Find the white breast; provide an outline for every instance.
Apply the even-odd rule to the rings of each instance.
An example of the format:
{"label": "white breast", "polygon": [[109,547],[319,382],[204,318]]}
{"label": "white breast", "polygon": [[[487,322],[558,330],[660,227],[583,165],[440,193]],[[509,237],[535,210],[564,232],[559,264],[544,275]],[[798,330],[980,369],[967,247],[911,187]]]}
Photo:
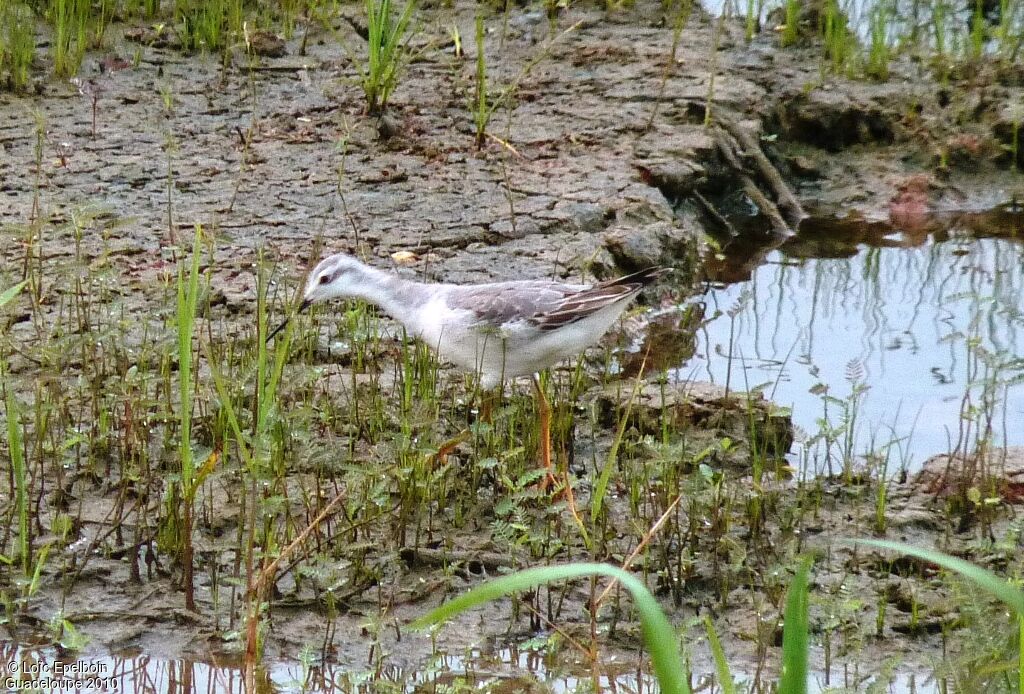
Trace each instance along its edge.
{"label": "white breast", "polygon": [[596,343],[615,321],[629,302],[625,301],[608,306],[586,318],[552,331],[541,331],[525,320],[504,325],[501,331],[480,329],[473,313],[467,310],[450,308],[442,295],[437,295],[413,313],[402,317],[406,328],[442,358],[469,372],[479,374],[483,388],[493,388],[503,380],[528,375],[550,367]]}

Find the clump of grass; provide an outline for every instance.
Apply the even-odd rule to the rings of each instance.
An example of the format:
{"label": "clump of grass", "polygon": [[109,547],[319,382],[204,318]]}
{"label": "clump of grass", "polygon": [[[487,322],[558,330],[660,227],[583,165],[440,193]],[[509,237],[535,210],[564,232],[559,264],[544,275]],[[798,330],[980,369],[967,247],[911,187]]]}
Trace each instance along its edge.
{"label": "clump of grass", "polygon": [[999,11],[999,25],[996,30],[998,54],[1003,61],[1011,65],[1016,62],[1021,46],[1024,41],[1024,31],[1020,30],[1019,4],[1011,0],[1000,0]]}
{"label": "clump of grass", "polygon": [[179,28],[178,32],[184,50],[214,52],[225,49],[234,43],[242,32],[243,18],[243,9],[242,0],[175,0],[174,16]]}
{"label": "clump of grass", "polygon": [[[268,327],[267,278],[261,256],[257,265],[257,316],[255,354],[248,355],[255,361],[246,366],[255,377],[254,395],[251,404],[251,431],[244,431],[240,408],[236,408],[235,401],[245,399],[245,394],[232,392],[229,388],[230,381],[214,352],[212,343],[203,347],[218,397],[221,413],[226,422],[225,445],[229,436],[244,465],[249,488],[248,499],[243,498],[243,508],[247,508],[244,532],[240,527],[239,551],[244,552],[248,591],[249,607],[246,617],[246,658],[247,678],[260,653],[261,634],[260,621],[265,614],[265,594],[280,559],[270,557],[270,550],[280,545],[279,541],[271,536],[268,526],[263,529],[266,547],[262,568],[258,564],[258,527],[261,519],[276,515],[275,500],[266,499],[267,508],[258,510],[259,498],[256,485],[283,482],[283,469],[274,467],[273,450],[282,447],[275,438],[284,431],[278,412],[277,400],[291,341],[292,321],[277,339],[275,352],[272,356],[267,344]],[[246,355],[236,355],[229,351],[226,355],[228,366],[240,367]]]}
{"label": "clump of grass", "polygon": [[752,41],[760,23],[761,8],[759,0],[747,0],[745,21],[744,36],[746,42],[748,43]]}
{"label": "clump of grass", "polygon": [[366,0],[365,6],[368,29],[368,52],[366,64],[362,69],[362,85],[366,99],[368,114],[378,115],[385,110],[392,94],[397,86],[401,73],[409,59],[410,24],[415,5],[415,0],[408,1],[396,19],[393,15],[391,0]]}
{"label": "clump of grass", "polygon": [[976,61],[981,59],[984,51],[987,34],[987,21],[985,17],[983,5],[981,0],[976,0],[970,22],[969,45],[969,59]]}
{"label": "clump of grass", "polygon": [[0,13],[0,68],[0,80],[6,75],[5,82],[10,90],[17,92],[26,90],[30,83],[30,73],[35,57],[35,25],[34,16],[30,7],[20,2],[5,3]]}
{"label": "clump of grass", "polygon": [[51,53],[55,74],[60,77],[70,77],[78,71],[87,45],[87,29],[91,15],[91,2],[87,0],[51,0],[46,11],[46,17],[52,28]]}
{"label": "clump of grass", "polygon": [[826,0],[821,20],[822,24],[821,28],[826,58],[830,61],[831,70],[836,73],[841,73],[846,70],[857,48],[856,38],[849,28],[849,15],[839,7],[838,0]]}

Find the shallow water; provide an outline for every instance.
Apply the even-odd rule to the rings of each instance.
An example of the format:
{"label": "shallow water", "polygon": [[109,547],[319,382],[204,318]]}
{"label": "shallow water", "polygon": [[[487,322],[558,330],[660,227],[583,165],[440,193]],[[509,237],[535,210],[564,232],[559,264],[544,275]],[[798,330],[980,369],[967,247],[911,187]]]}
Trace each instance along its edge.
{"label": "shallow water", "polygon": [[[376,691],[433,692],[462,680],[476,690],[496,693],[538,691],[566,694],[579,691],[592,691],[593,679],[585,673],[566,674],[550,668],[549,659],[537,651],[507,648],[488,656],[475,652],[470,658],[444,657],[420,672],[405,672],[393,667],[378,673],[359,673],[336,666],[279,662],[271,664],[257,676],[256,693],[269,694],[288,692],[372,692]],[[5,691],[31,690],[40,683],[44,691],[104,691],[188,694],[242,694],[245,690],[243,669],[237,660],[164,659],[141,655],[125,655],[84,658],[60,657],[51,649],[29,649],[0,642],[0,687]],[[638,694],[658,691],[652,677],[628,671],[626,664],[604,663],[598,691],[613,691],[625,694]],[[808,693],[863,690],[874,678],[855,678],[845,683],[843,673],[834,673],[828,685],[823,673],[814,673],[809,682]],[[885,691],[895,694],[922,694],[940,691],[937,685],[925,674],[904,674],[886,686]],[[693,678],[696,691],[719,692],[709,674]],[[738,682],[748,682],[741,673],[733,672]]]}
{"label": "shallow water", "polygon": [[[759,386],[780,405],[791,407],[806,446],[816,446],[806,457],[815,472],[827,472],[851,446],[855,453],[888,452],[888,470],[918,467],[930,454],[974,447],[984,415],[960,416],[976,408],[993,412],[992,439],[998,445],[1024,445],[1024,389],[1009,382],[1024,373],[1020,358],[1024,331],[1021,298],[1024,287],[1024,213],[999,210],[912,220],[911,230],[853,219],[814,219],[801,226],[799,234],[775,248],[770,245],[725,245],[722,259],[710,268],[711,281],[703,298],[707,322],[698,334],[696,355],[676,371],[675,376],[715,381],[740,391]],[[828,440],[813,440],[825,423],[834,430]]]}

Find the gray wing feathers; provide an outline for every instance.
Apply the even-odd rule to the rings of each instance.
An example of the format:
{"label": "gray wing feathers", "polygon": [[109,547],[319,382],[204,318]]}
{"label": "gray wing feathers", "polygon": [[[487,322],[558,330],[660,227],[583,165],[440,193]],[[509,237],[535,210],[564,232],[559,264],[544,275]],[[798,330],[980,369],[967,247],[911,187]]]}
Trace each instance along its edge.
{"label": "gray wing feathers", "polygon": [[447,298],[448,305],[453,308],[472,311],[481,329],[498,329],[505,324],[522,320],[543,331],[555,330],[591,315],[604,308],[631,299],[660,274],[660,270],[654,268],[589,287],[548,282],[512,282],[482,285],[453,287]]}
{"label": "gray wing feathers", "polygon": [[567,297],[580,291],[581,287],[542,282],[517,282],[509,283],[454,287],[448,295],[447,302],[450,307],[471,311],[480,327],[498,328],[505,324],[519,320],[528,320],[534,316],[543,314],[557,308]]}

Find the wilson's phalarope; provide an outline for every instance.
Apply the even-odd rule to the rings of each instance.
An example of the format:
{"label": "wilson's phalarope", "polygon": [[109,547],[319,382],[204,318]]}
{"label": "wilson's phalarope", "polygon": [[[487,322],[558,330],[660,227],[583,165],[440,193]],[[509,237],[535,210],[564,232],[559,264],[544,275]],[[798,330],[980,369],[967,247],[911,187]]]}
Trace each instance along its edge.
{"label": "wilson's phalarope", "polygon": [[[542,461],[551,479],[550,430],[550,407],[535,374],[568,357],[576,355],[599,340],[641,290],[663,272],[661,268],[651,268],[592,286],[541,280],[527,280],[465,285],[415,282],[369,266],[343,253],[324,258],[308,276],[299,313],[314,303],[337,298],[359,298],[377,306],[404,325],[408,333],[423,341],[441,358],[479,376],[482,389],[491,389],[506,380],[531,374],[540,404]],[[288,318],[267,337],[272,338],[288,324]]]}

